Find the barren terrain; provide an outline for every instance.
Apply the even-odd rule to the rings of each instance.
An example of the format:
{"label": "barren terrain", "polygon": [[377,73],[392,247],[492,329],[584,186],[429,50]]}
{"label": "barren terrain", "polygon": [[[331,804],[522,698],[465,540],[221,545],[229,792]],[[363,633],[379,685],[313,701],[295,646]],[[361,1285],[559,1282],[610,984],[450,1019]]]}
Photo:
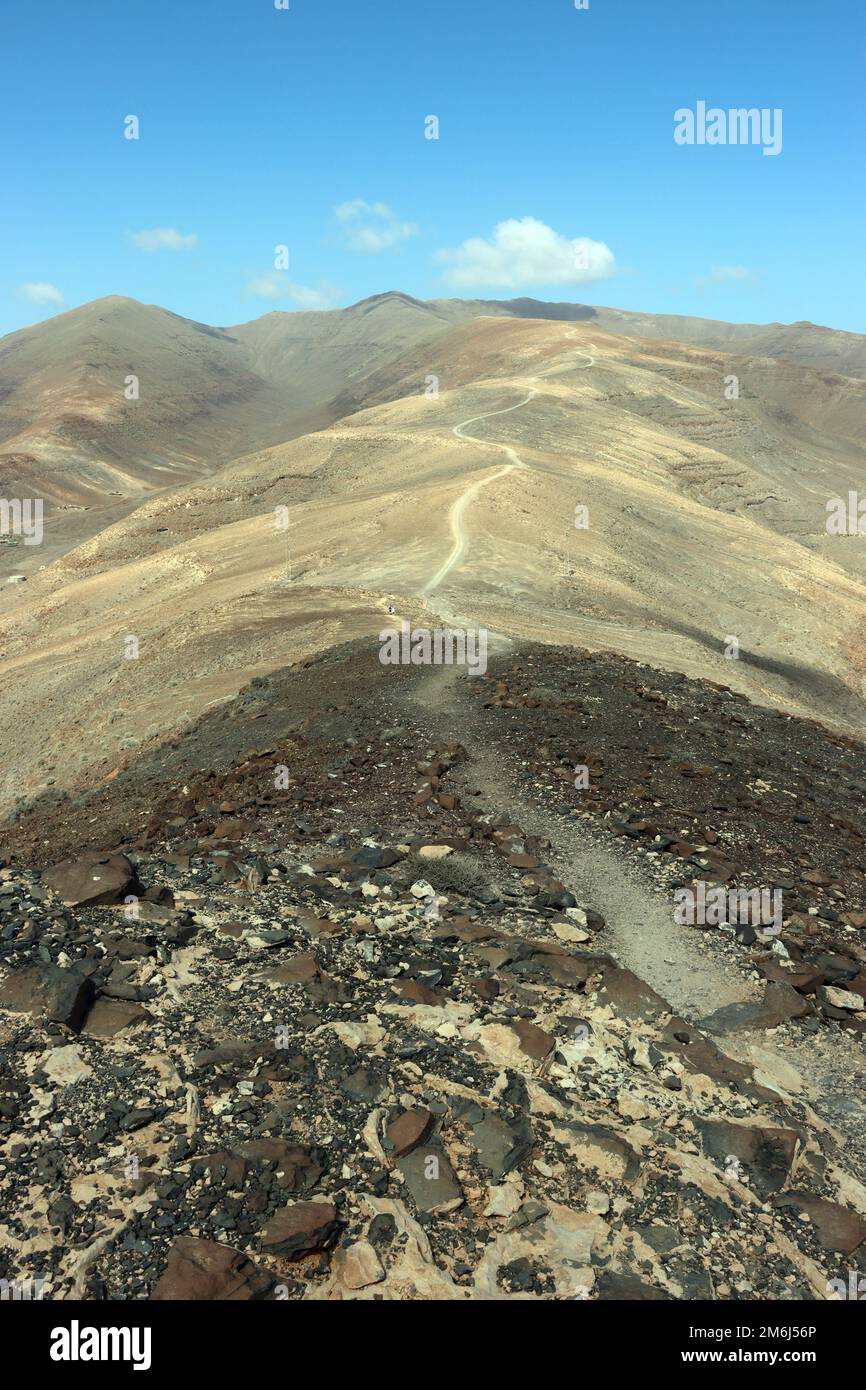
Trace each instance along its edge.
{"label": "barren terrain", "polygon": [[[329,314],[273,314],[233,329],[212,329],[124,299],[100,301],[0,342],[0,466],[6,495],[43,495],[48,504],[43,544],[4,543],[0,611],[0,1054],[0,1274],[25,1280],[37,1264],[47,1297],[62,1299],[825,1300],[866,1267],[866,1156],[862,1120],[866,1023],[866,865],[863,830],[866,571],[860,537],[828,535],[825,504],[861,483],[865,389],[862,339],[809,325],[721,325],[527,301],[425,304],[393,293]],[[380,632],[401,624],[484,629],[488,668],[381,663]],[[673,909],[683,890],[781,894],[776,928],[755,913],[689,925]],[[141,368],[140,401],[118,401],[118,377]]]}
{"label": "barren terrain", "polygon": [[[438,317],[434,334],[416,345],[423,306],[386,297],[362,315],[368,332],[383,314],[389,320],[387,363],[369,353],[364,368],[364,406],[322,428],[217,464],[198,452],[199,480],[115,503],[120,516],[75,512],[78,544],[51,551],[58,513],[48,518],[45,547],[15,545],[12,560],[28,578],[0,592],[4,737],[13,739],[19,756],[5,769],[0,795],[5,806],[47,784],[72,786],[81,773],[113,767],[127,750],[182,724],[250,678],[363,634],[375,645],[389,603],[417,625],[451,617],[511,637],[618,651],[659,667],[714,678],[763,702],[857,732],[863,729],[864,559],[858,538],[826,533],[826,501],[856,488],[865,457],[857,438],[866,384],[776,359],[755,359],[613,335],[585,323],[485,315],[448,326]],[[243,412],[233,435],[219,427],[223,454],[243,430]],[[741,384],[739,399],[726,399],[723,383],[733,374]],[[100,529],[82,542],[83,516]],[[137,639],[138,658],[125,657],[128,636]]]}

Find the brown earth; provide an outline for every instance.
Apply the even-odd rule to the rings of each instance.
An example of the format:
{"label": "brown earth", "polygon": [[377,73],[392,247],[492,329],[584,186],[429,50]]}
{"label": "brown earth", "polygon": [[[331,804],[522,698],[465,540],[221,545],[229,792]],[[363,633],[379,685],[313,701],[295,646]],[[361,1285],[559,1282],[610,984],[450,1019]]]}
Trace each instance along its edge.
{"label": "brown earth", "polygon": [[[486,316],[450,327],[437,318],[437,336],[405,350],[423,308],[387,297],[364,310],[365,333],[378,315],[409,315],[412,329],[390,330],[388,363],[366,362],[364,394],[372,404],[317,432],[234,459],[191,486],[164,490],[0,597],[4,735],[18,750],[0,788],[3,806],[46,785],[71,786],[82,772],[196,717],[210,704],[231,697],[246,680],[363,634],[375,644],[388,603],[419,625],[457,617],[515,639],[613,649],[660,667],[729,683],[756,700],[856,732],[863,728],[864,560],[857,538],[826,535],[826,500],[857,486],[864,455],[854,439],[866,385],[776,360],[739,358],[614,336],[582,323]],[[725,400],[722,384],[731,371],[743,381],[739,400]],[[588,508],[587,528],[575,527],[575,507]],[[425,394],[426,378],[439,378],[439,397]],[[285,508],[288,530],[276,529],[278,508]],[[130,636],[137,640],[139,657],[127,657]],[[739,659],[729,659],[732,637],[739,642]]]}
{"label": "brown earth", "polygon": [[[866,1148],[854,1098],[864,1078],[862,1036],[866,1010],[825,1003],[827,981],[864,989],[862,837],[853,819],[866,748],[697,682],[647,670],[621,657],[531,646],[494,658],[490,680],[409,667],[384,668],[359,644],[263,680],[89,793],[45,804],[6,832],[0,887],[0,1042],[7,1062],[0,1092],[0,1254],[4,1277],[25,1277],[38,1261],[50,1298],[531,1299],[824,1300],[866,1264]],[[674,923],[670,887],[693,877],[777,881],[780,861],[792,879],[779,946]],[[147,891],[116,905],[64,907],[38,869],[86,849],[123,849]],[[700,1022],[705,999],[751,1001],[768,963],[791,982],[769,997],[799,1006],[757,1016],[722,1036]],[[593,769],[590,796],[579,800],[567,776],[582,752]]]}

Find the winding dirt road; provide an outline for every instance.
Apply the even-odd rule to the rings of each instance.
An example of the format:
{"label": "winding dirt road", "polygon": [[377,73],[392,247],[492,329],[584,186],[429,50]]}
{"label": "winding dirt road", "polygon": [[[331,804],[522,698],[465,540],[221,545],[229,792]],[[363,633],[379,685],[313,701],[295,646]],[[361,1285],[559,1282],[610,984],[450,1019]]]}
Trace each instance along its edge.
{"label": "winding dirt road", "polygon": [[[738,972],[702,949],[703,941],[673,923],[670,903],[635,868],[622,862],[604,838],[571,821],[566,827],[524,801],[501,759],[491,750],[489,736],[481,728],[477,710],[457,687],[455,667],[432,668],[412,688],[411,699],[424,707],[433,724],[456,728],[469,756],[467,774],[485,788],[485,794],[513,806],[526,829],[551,839],[551,860],[607,919],[606,942],[620,959],[672,1002],[685,1016],[694,1018],[723,1004],[740,1000],[749,992]],[[467,432],[474,423],[519,410],[540,393],[534,387],[516,404],[473,416],[451,428],[455,438],[486,444],[505,453],[509,462],[468,484],[448,510],[453,544],[449,554],[421,591],[423,598],[432,595],[466,554],[468,542],[462,519],[467,507],[482,489],[517,468],[529,467],[511,446],[482,438]],[[492,650],[501,650],[514,646],[509,638],[490,633]],[[581,352],[588,368],[596,363],[591,353]]]}
{"label": "winding dirt road", "polygon": [[469,484],[452,505],[449,512],[449,524],[453,540],[452,549],[447,558],[421,591],[422,595],[428,595],[435,591],[462,557],[466,549],[466,537],[461,520],[467,505],[481,489],[518,467],[526,467],[524,462],[511,447],[465,433],[467,427],[475,422],[515,411],[526,404],[539,393],[533,388],[523,399],[512,406],[474,416],[452,427],[452,434],[459,439],[486,444],[505,452],[510,462],[492,473]]}
{"label": "winding dirt road", "polygon": [[[452,434],[459,439],[486,444],[507,454],[509,462],[494,472],[469,484],[451,506],[449,513],[449,524],[453,542],[449,555],[420,592],[423,597],[432,594],[464,556],[468,542],[463,526],[463,516],[467,506],[483,488],[517,468],[526,468],[526,464],[511,446],[480,438],[476,435],[466,433],[468,426],[480,421],[519,410],[540,393],[533,387],[522,400],[510,406],[478,414],[452,427]],[[581,350],[574,355],[588,359],[582,367],[592,368],[596,360],[592,353]],[[542,373],[532,379],[539,380],[567,369],[561,366]],[[581,336],[573,330],[565,336],[572,338]],[[590,342],[589,347],[594,350],[596,345]]]}

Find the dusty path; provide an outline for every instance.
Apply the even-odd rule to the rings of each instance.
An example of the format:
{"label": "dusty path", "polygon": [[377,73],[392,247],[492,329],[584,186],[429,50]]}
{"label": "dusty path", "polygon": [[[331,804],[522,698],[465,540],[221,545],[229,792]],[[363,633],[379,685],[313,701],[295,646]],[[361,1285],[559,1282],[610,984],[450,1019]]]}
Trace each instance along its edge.
{"label": "dusty path", "polygon": [[[589,360],[582,365],[586,368],[594,366],[596,359],[591,353],[580,350],[575,355],[585,357]],[[556,375],[571,368],[561,367],[553,368],[541,373],[539,377],[546,377]],[[572,338],[580,336],[577,332],[571,331],[565,337]],[[594,342],[588,345],[594,351],[596,351]]]}
{"label": "dusty path", "polygon": [[465,508],[481,489],[517,468],[526,466],[524,462],[510,446],[483,439],[465,433],[467,427],[477,421],[512,412],[522,407],[537,395],[537,391],[533,389],[523,399],[512,406],[474,416],[452,427],[452,434],[459,439],[488,444],[503,451],[510,461],[494,472],[469,484],[455,501],[449,512],[449,524],[453,540],[452,551],[421,591],[422,595],[427,595],[435,591],[466,552],[467,540],[462,521]]}
{"label": "dusty path", "polygon": [[424,709],[432,736],[457,738],[467,750],[468,762],[452,774],[466,800],[489,811],[505,812],[528,833],[546,837],[552,844],[544,857],[582,904],[601,912],[607,924],[598,944],[647,982],[683,1016],[694,1022],[725,1004],[741,1001],[757,993],[734,965],[713,950],[712,938],[674,923],[670,899],[635,866],[623,859],[611,838],[575,820],[547,811],[522,794],[512,771],[484,722],[484,715],[464,688],[456,668],[444,666],[427,670],[410,686],[409,698]]}
{"label": "dusty path", "polygon": [[[468,426],[480,421],[519,410],[540,393],[534,388],[529,390],[525,397],[511,406],[478,414],[452,427],[452,433],[456,438],[489,445],[505,453],[510,461],[491,474],[468,484],[449,510],[449,524],[453,542],[451,551],[443,563],[420,591],[421,596],[427,596],[435,591],[451,571],[466,555],[468,544],[463,524],[463,516],[467,506],[482,489],[517,468],[529,467],[511,446],[466,433]],[[582,366],[589,368],[595,365],[595,356],[580,349],[575,355],[588,359]],[[531,379],[536,380],[562,372],[567,369],[559,366]],[[571,338],[579,336],[574,330],[565,335]],[[595,349],[595,345],[591,342],[588,347]]]}
{"label": "dusty path", "polygon": [[754,995],[740,971],[712,949],[712,937],[675,924],[671,900],[638,868],[622,858],[614,838],[577,820],[552,815],[521,795],[498,753],[486,738],[480,746],[474,741],[465,775],[483,789],[484,796],[508,811],[527,833],[549,838],[552,847],[543,856],[581,903],[600,912],[607,922],[599,944],[669,1001],[679,1014],[695,1022],[722,1006]]}
{"label": "dusty path", "polygon": [[[469,764],[461,770],[462,779],[481,789],[486,806],[505,810],[529,833],[543,836],[552,842],[548,860],[580,900],[606,917],[605,947],[673,1004],[676,1011],[694,1020],[725,1004],[748,998],[749,989],[740,972],[712,952],[708,938],[675,924],[670,902],[637,868],[619,858],[616,847],[604,835],[570,819],[564,822],[521,797],[510,770],[482,726],[481,714],[455,677],[460,673],[452,666],[430,668],[411,687],[411,699],[424,707],[436,735],[458,738],[468,750]],[[429,598],[467,553],[467,539],[463,524],[464,511],[481,489],[517,468],[527,466],[513,448],[466,433],[471,424],[520,409],[539,393],[534,389],[512,406],[476,415],[451,428],[455,437],[489,444],[507,454],[509,463],[468,485],[450,508],[449,521],[454,544],[448,556],[420,593]],[[491,634],[493,650],[505,650],[512,643],[500,634]],[[579,354],[588,357],[587,367],[595,364],[590,353]]]}
{"label": "dusty path", "polygon": [[[711,933],[699,932],[674,923],[670,898],[635,864],[624,857],[620,843],[603,831],[545,808],[522,793],[514,767],[497,745],[495,734],[452,666],[422,670],[406,695],[425,711],[432,734],[460,740],[468,752],[468,761],[454,769],[448,778],[466,803],[488,812],[502,812],[528,833],[546,837],[552,844],[543,857],[582,904],[601,913],[607,924],[594,943],[653,987],[686,1020],[695,1024],[722,1006],[760,997],[762,988],[748,977],[741,963],[720,951]],[[778,1080],[836,1131],[852,1171],[866,1184],[866,1139],[861,1098],[866,1080],[866,1062],[857,1034],[805,1036],[796,1042],[759,1030],[718,1039],[724,1051],[746,1063],[765,1067],[772,1086]]]}

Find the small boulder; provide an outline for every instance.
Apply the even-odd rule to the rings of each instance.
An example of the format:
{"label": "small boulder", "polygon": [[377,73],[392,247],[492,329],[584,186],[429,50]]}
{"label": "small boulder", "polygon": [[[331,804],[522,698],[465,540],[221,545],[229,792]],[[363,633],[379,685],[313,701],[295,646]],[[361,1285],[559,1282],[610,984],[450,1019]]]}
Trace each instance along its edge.
{"label": "small boulder", "polygon": [[135,894],[140,888],[134,866],[125,854],[89,854],[77,859],[63,862],[43,873],[43,882],[58,895],[66,906],[89,906],[122,902],[127,895]]}
{"label": "small boulder", "polygon": [[387,1126],[386,1137],[392,1147],[393,1156],[399,1158],[409,1153],[428,1137],[434,1122],[434,1117],[427,1109],[419,1108],[403,1112]]}
{"label": "small boulder", "polygon": [[169,1253],[168,1262],[151,1295],[151,1301],[256,1301],[268,1298],[276,1281],[272,1275],[256,1266],[240,1251],[213,1241],[182,1236],[174,1240]]}
{"label": "small boulder", "polygon": [[276,1212],[267,1223],[262,1232],[262,1247],[264,1252],[279,1255],[291,1260],[297,1260],[314,1251],[326,1249],[336,1238],[338,1232],[337,1211],[330,1202],[295,1202]]}
{"label": "small boulder", "polygon": [[37,1015],[48,1021],[63,1024],[75,1032],[79,1031],[96,992],[92,981],[75,969],[67,969],[48,963],[38,963],[19,970],[6,978],[0,986],[0,1007],[14,1013],[29,1013]]}

